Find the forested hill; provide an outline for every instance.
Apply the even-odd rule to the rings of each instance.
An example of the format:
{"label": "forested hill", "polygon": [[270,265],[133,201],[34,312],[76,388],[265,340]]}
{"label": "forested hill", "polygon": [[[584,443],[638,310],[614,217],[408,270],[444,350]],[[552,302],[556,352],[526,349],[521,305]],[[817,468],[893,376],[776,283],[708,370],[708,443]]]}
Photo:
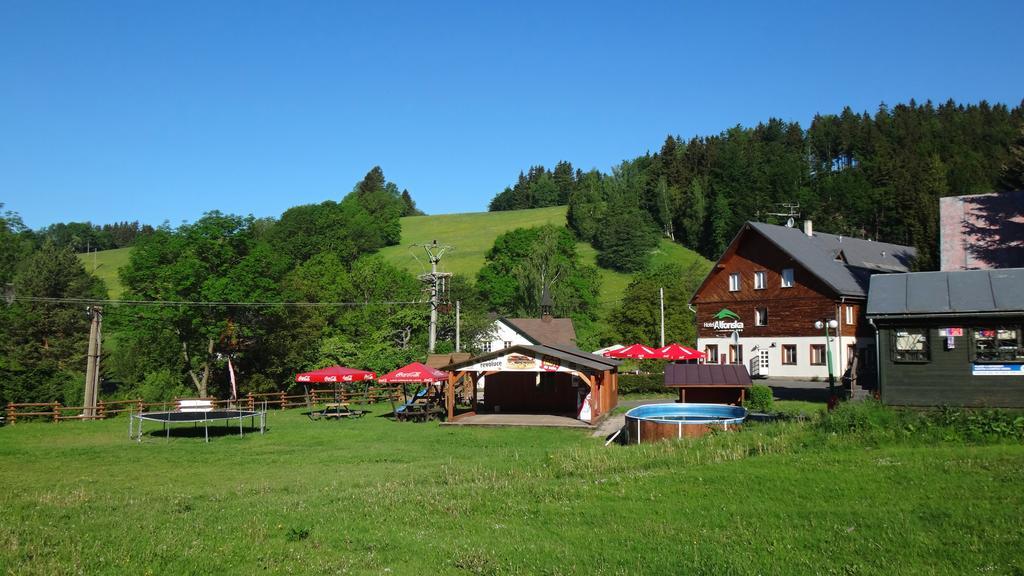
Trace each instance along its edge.
{"label": "forested hill", "polygon": [[560,162],[553,172],[537,165],[492,200],[490,210],[522,209],[568,203],[569,223],[581,240],[600,242],[599,230],[608,230],[620,214],[642,212],[642,225],[674,239],[714,260],[745,220],[769,221],[782,203],[798,204],[800,216],[814,220],[822,231],[916,246],[921,269],[933,269],[937,262],[937,204],[942,196],[1024,189],[1024,101],[1012,109],[1002,104],[917,103],[913,101],[890,108],[882,104],[874,114],[858,113],[848,108],[837,114],[816,116],[808,128],[773,118],[752,128],[736,126],[716,135],[683,140],[677,136],[668,137],[658,152],[623,162],[609,174],[576,170],[567,162]]}

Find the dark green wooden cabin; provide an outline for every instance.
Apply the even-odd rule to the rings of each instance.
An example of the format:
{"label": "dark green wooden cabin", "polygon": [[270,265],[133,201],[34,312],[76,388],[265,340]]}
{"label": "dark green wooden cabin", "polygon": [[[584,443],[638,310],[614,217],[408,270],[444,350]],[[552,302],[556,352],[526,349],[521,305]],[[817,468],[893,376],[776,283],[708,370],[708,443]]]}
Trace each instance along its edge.
{"label": "dark green wooden cabin", "polygon": [[884,404],[913,406],[1024,407],[1024,269],[1007,269],[873,275],[869,292],[867,316],[877,329],[878,368],[881,397]]}

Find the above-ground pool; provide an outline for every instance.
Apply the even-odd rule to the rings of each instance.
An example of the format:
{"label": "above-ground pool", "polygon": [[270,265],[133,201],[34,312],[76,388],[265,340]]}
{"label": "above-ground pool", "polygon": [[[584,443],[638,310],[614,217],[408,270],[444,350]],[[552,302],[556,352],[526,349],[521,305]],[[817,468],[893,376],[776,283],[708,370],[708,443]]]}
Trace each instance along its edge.
{"label": "above-ground pool", "polygon": [[728,430],[739,426],[747,416],[747,411],[744,407],[718,404],[672,403],[670,404],[653,404],[636,407],[626,413],[625,436],[627,444],[637,444],[641,442],[651,442],[669,438],[699,437],[713,429]]}

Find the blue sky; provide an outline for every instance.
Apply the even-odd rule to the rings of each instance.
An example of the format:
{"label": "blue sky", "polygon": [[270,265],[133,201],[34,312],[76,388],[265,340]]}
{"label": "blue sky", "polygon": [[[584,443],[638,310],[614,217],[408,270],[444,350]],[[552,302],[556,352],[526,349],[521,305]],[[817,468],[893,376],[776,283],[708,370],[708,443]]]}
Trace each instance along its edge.
{"label": "blue sky", "polygon": [[375,164],[430,213],[477,211],[529,166],[568,160],[578,167],[606,170],[623,160],[658,149],[667,134],[705,135],[775,117],[807,123],[815,113],[838,113],[846,104],[859,111],[910,100],[1019,103],[1024,96],[1024,51],[1017,40],[1024,2],[790,2],[646,2],[513,3],[269,2],[256,0],[63,2],[42,0],[1,0],[0,5],[0,201],[33,228],[61,221],[193,221],[209,210],[274,217],[292,205],[340,199]]}

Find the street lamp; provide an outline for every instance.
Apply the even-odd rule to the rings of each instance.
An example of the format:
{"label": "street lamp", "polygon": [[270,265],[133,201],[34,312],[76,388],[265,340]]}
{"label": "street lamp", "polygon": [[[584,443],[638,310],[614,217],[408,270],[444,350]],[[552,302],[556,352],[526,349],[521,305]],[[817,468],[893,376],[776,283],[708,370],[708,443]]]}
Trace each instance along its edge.
{"label": "street lamp", "polygon": [[830,349],[830,343],[829,328],[838,329],[838,322],[834,319],[829,320],[817,320],[814,324],[815,328],[824,330],[826,342],[826,348],[827,364],[829,383],[829,409],[833,408],[836,402],[835,387],[835,380],[833,371],[831,350]]}

